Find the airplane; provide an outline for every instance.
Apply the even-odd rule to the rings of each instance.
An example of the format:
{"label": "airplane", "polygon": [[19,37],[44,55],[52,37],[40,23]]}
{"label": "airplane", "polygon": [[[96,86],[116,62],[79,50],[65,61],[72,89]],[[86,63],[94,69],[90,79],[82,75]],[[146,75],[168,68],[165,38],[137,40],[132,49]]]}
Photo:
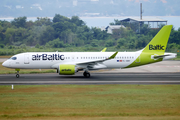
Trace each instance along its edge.
{"label": "airplane", "polygon": [[141,50],[134,52],[106,52],[106,48],[99,52],[31,52],[21,53],[13,56],[2,64],[5,67],[10,68],[14,68],[17,72],[15,77],[19,78],[19,73],[20,69],[56,69],[60,76],[61,75],[73,75],[79,71],[84,71],[83,73],[84,77],[89,78],[90,76],[89,70],[108,69],[118,69],[135,67],[152,63],[158,62],[169,59],[176,58],[178,54],[174,53],[165,53],[166,48],[169,37],[171,32],[172,26],[173,25],[167,25],[163,27],[149,43],[146,47]]}

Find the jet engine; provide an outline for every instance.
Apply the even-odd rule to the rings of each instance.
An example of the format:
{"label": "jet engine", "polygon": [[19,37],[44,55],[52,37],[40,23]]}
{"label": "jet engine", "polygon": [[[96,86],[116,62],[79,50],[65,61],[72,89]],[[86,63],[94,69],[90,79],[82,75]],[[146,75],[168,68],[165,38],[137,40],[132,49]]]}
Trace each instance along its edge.
{"label": "jet engine", "polygon": [[64,64],[63,65],[59,65],[58,71],[60,75],[72,75],[76,73],[77,71],[78,73],[78,69],[74,66],[76,65],[72,65]]}

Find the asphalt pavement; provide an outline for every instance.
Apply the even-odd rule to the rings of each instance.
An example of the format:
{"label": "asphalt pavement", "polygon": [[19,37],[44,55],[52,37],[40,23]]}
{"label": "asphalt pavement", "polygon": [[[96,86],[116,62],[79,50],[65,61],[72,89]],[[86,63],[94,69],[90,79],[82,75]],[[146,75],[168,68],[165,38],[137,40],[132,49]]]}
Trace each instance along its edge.
{"label": "asphalt pavement", "polygon": [[151,64],[146,65],[138,67],[131,68],[125,69],[111,69],[94,71],[90,71],[91,75],[91,77],[90,78],[86,78],[84,77],[82,72],[79,72],[74,75],[59,75],[58,73],[38,74],[21,74],[20,72],[20,78],[16,78],[14,73],[12,74],[0,75],[0,85],[9,85],[13,84],[24,85],[29,85],[50,84],[180,84],[180,61],[162,61],[162,62]]}
{"label": "asphalt pavement", "polygon": [[57,73],[45,74],[22,74],[21,73],[20,78],[16,78],[14,74],[0,75],[0,85],[9,85],[13,84],[22,85],[35,85],[50,84],[48,85],[55,84],[83,84],[81,85],[88,84],[180,84],[180,73],[176,72],[178,73],[91,73],[91,77],[89,78],[85,78],[82,74],[82,72],[81,72],[74,75],[69,76],[65,75],[58,75]]}

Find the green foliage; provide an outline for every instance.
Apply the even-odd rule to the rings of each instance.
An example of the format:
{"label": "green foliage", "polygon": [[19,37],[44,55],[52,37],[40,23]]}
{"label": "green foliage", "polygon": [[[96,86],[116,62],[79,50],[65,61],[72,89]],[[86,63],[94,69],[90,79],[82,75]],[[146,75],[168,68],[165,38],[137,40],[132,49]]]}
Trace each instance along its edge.
{"label": "green foliage", "polygon": [[21,47],[19,48],[26,49],[26,45],[24,44],[23,44],[19,46]]}
{"label": "green foliage", "polygon": [[12,25],[16,26],[17,28],[22,27],[26,27],[26,25],[27,17],[23,16],[25,17],[20,17],[16,18],[12,21]]}
{"label": "green foliage", "polygon": [[4,44],[0,44],[0,48],[4,48],[6,46]]}
{"label": "green foliage", "polygon": [[106,45],[104,46],[109,47],[115,46],[114,45],[114,44],[113,40],[109,40],[107,42],[106,40]]}
{"label": "green foliage", "polygon": [[61,39],[58,38],[56,39],[55,39],[52,41],[48,42],[46,46],[50,45],[51,47],[56,48],[62,48],[67,46],[63,43],[64,42],[59,40]]}
{"label": "green foliage", "polygon": [[122,45],[123,47],[126,41],[126,39],[124,38],[120,38],[117,40],[117,44],[116,48],[121,48]]}
{"label": "green foliage", "polygon": [[[109,50],[128,50],[141,49],[147,45],[150,40],[154,37],[163,25],[159,25],[159,29],[150,29],[147,25],[142,23],[140,27],[140,35],[139,32],[139,26],[135,23],[128,24],[123,22],[124,28],[117,29],[113,30],[113,34],[109,34],[105,31],[101,31],[101,29],[94,27],[90,28],[77,16],[72,16],[71,18],[65,17],[57,13],[51,21],[48,17],[42,18],[37,17],[37,21],[27,21],[27,17],[23,17],[15,18],[12,22],[4,21],[0,21],[0,55],[10,55],[23,52],[34,51],[56,51],[58,47],[63,51],[99,51],[105,47],[108,47]],[[176,51],[180,49],[180,28],[177,30],[172,29],[167,48],[168,51]],[[115,23],[110,23],[113,25],[121,25],[120,21],[114,20]]]}
{"label": "green foliage", "polygon": [[85,24],[85,22],[81,20],[80,19],[78,16],[72,16],[71,21],[71,22],[77,25],[78,26],[84,26]]}
{"label": "green foliage", "polygon": [[93,47],[98,47],[98,44],[96,42],[92,42],[91,45]]}
{"label": "green foliage", "polygon": [[15,47],[11,45],[7,48],[9,49],[13,49]]}
{"label": "green foliage", "polygon": [[37,43],[35,46],[35,48],[39,48],[41,46]]}
{"label": "green foliage", "polygon": [[69,18],[66,17],[59,14],[56,14],[52,21],[53,21],[53,23],[61,22],[68,21],[69,21]]}

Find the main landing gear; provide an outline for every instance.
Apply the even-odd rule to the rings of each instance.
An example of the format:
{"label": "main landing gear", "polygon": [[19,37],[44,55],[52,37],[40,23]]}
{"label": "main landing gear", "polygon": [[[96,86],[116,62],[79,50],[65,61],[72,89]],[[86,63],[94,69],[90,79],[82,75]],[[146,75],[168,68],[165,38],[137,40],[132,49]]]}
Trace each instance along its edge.
{"label": "main landing gear", "polygon": [[90,78],[90,73],[88,71],[84,71],[83,75],[85,76],[83,77]]}
{"label": "main landing gear", "polygon": [[19,73],[20,69],[14,69],[17,71],[16,76],[16,78],[19,78],[20,77]]}

